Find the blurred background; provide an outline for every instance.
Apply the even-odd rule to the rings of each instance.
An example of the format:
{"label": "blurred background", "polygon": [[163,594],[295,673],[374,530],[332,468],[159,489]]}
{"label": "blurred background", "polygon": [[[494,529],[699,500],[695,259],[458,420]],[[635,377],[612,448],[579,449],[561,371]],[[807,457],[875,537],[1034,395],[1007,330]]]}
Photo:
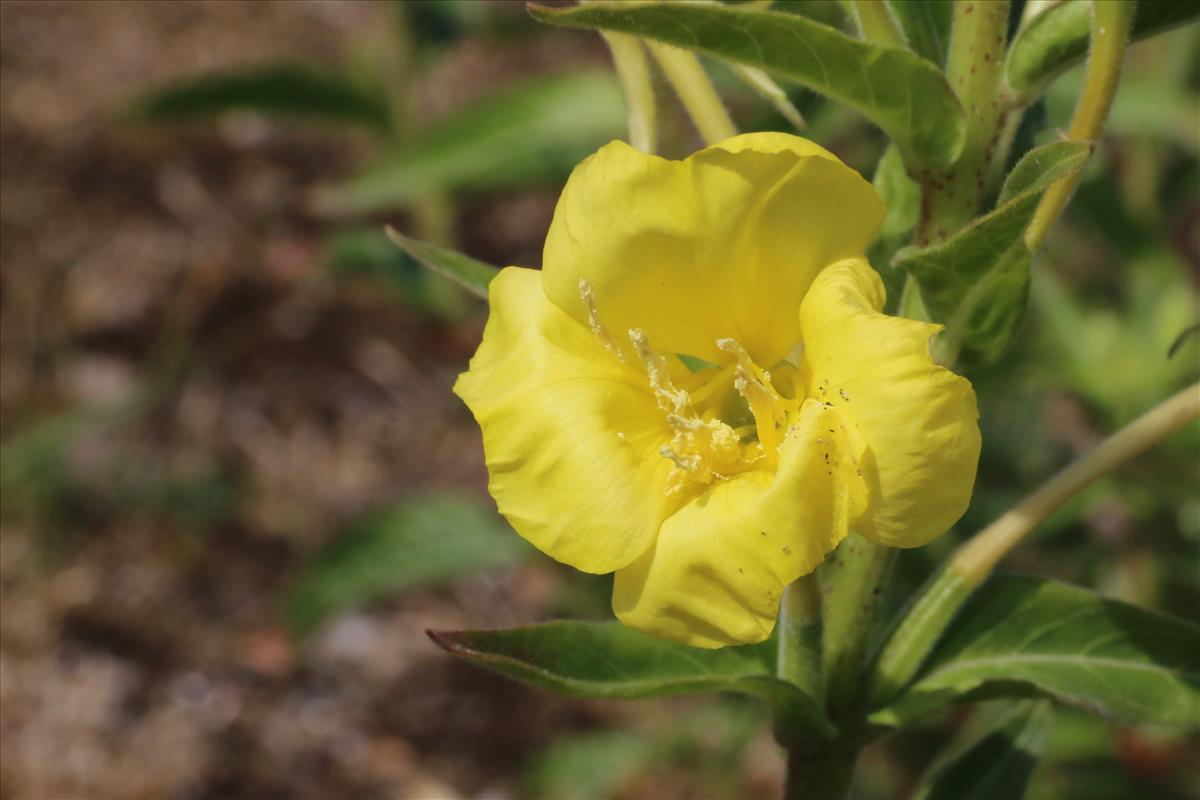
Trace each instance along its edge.
{"label": "blurred background", "polygon": [[[563,699],[451,660],[424,637],[424,628],[497,627],[567,616],[605,619],[610,581],[569,571],[523,545],[489,503],[478,430],[450,388],[478,342],[487,308],[418,267],[385,241],[384,223],[498,265],[536,266],[561,182],[578,159],[624,131],[624,106],[599,37],[541,27],[511,2],[0,2],[0,708],[0,798],[773,798],[784,772],[761,709],[737,698],[706,697],[624,704]],[[980,480],[970,512],[950,536],[903,556],[893,591],[899,604],[951,547],[1099,439],[1197,377],[1200,264],[1200,43],[1194,25],[1133,48],[1105,143],[1037,268],[1030,314],[1018,346],[998,364],[969,371],[981,398],[985,444]],[[1084,493],[1011,559],[1009,566],[1091,586],[1115,597],[1195,618],[1200,602],[1200,433],[1195,425]],[[1116,727],[1064,710],[1030,798],[1184,798],[1200,796],[1197,737]],[[862,798],[902,798],[967,715],[956,712],[866,751],[859,777]],[[813,137],[869,177],[886,142],[863,121],[803,90],[789,90]],[[773,108],[714,63],[712,73],[742,130],[791,129]],[[1060,78],[1033,112],[1019,148],[1050,139],[1070,116],[1079,70]],[[664,154],[680,157],[700,144],[665,87],[660,106]],[[788,3],[789,10],[846,26],[834,2]]]}

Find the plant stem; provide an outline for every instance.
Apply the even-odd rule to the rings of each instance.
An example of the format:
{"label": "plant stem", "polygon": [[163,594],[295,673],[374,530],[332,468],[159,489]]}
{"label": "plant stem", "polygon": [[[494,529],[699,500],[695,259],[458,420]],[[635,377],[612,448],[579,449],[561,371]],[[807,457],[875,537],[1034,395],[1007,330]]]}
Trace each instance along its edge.
{"label": "plant stem", "polygon": [[860,30],[864,39],[874,43],[906,48],[908,44],[905,36],[883,0],[854,0],[852,7]]}
{"label": "plant stem", "polygon": [[851,534],[823,566],[821,576],[824,607],[823,656],[828,710],[832,721],[841,729],[854,719],[857,711],[865,709],[866,701],[863,690],[866,656],[883,586],[894,562],[895,550]]}
{"label": "plant stem", "polygon": [[1200,382],[1179,392],[1120,430],[1044,484],[961,547],[952,558],[953,567],[977,586],[1002,558],[1035,527],[1046,519],[1064,503],[1093,482],[1188,423],[1200,417]]}
{"label": "plant stem", "polygon": [[848,796],[860,746],[858,740],[842,738],[829,742],[810,740],[788,752],[787,779],[784,792],[784,800],[841,800]]}
{"label": "plant stem", "polygon": [[654,154],[657,146],[656,105],[649,69],[642,44],[634,35],[601,31],[601,34],[610,49],[625,99],[627,111],[627,125],[630,144],[641,152]]}
{"label": "plant stem", "polygon": [[666,76],[705,142],[710,145],[718,143],[734,136],[738,133],[719,96],[713,87],[696,55],[688,50],[648,40],[646,45]]}
{"label": "plant stem", "polygon": [[[1095,143],[1101,135],[1119,81],[1136,5],[1132,0],[1106,0],[1093,3],[1092,35],[1084,84],[1066,136],[1071,140]],[[1026,232],[1025,242],[1030,251],[1036,251],[1042,243],[1049,229],[1069,200],[1083,172],[1077,171],[1054,185],[1045,193]]]}
{"label": "plant stem", "polygon": [[788,586],[784,595],[778,622],[779,638],[776,673],[781,678],[800,687],[805,693],[820,701],[824,694],[821,652],[822,643],[821,604],[820,587],[815,573],[809,573]]}
{"label": "plant stem", "polygon": [[1048,481],[958,549],[940,572],[935,575],[885,646],[875,668],[872,695],[872,708],[878,708],[890,702],[913,677],[950,620],[970,595],[992,571],[998,562],[1053,512],[1093,482],[1188,423],[1200,419],[1200,382],[1177,393],[1122,429]]}
{"label": "plant stem", "polygon": [[922,212],[916,233],[916,245],[925,246],[946,239],[972,219],[981,205],[992,163],[1008,112],[1000,101],[1009,0],[965,0],[955,4],[946,70],[947,78],[963,106],[967,120],[967,136],[962,155],[950,169],[940,172],[927,171],[915,177],[923,185]]}

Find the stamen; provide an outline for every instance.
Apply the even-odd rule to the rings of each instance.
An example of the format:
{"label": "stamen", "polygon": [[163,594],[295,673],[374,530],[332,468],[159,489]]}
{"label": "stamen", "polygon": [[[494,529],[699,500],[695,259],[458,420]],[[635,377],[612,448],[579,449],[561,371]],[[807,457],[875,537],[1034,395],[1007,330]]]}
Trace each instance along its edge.
{"label": "stamen", "polygon": [[616,357],[619,361],[624,362],[625,358],[600,320],[593,287],[587,279],[580,277],[579,284],[580,296],[588,311],[588,324],[594,335],[604,348]]}
{"label": "stamen", "polygon": [[689,407],[690,399],[687,393],[674,385],[669,375],[665,358],[651,348],[644,332],[637,328],[628,330],[629,338],[642,362],[660,409],[682,415]]}
{"label": "stamen", "polygon": [[769,373],[754,363],[743,347],[732,338],[723,338],[716,341],[718,348],[735,356],[737,364],[734,386],[747,402],[754,417],[759,439],[764,451],[772,460],[776,460],[779,442],[778,427],[787,427],[786,401],[777,392],[771,382]]}

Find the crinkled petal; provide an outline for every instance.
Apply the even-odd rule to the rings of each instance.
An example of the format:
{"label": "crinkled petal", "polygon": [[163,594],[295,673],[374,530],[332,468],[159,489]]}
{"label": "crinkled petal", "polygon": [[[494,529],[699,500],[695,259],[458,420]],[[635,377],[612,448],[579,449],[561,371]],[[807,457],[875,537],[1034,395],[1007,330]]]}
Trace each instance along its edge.
{"label": "crinkled petal", "polygon": [[592,332],[545,299],[538,271],[511,267],[502,270],[489,286],[490,314],[481,345],[455,387],[481,426],[491,493],[503,515],[521,535],[551,557],[588,573],[606,573],[627,565],[648,548],[663,518],[666,475],[671,464],[657,453],[671,433],[642,376],[620,362],[600,344]]}
{"label": "crinkled petal", "polygon": [[777,132],[741,135],[676,162],[642,153],[621,142],[610,143],[576,167],[562,194],[544,247],[543,278],[547,297],[578,320],[587,321],[589,308],[580,298],[580,278],[591,282],[600,319],[618,339],[631,328],[641,328],[660,352],[682,353],[721,362],[715,340],[729,336],[742,344],[757,363],[772,366],[789,353],[801,336],[796,310],[817,272],[832,261],[863,254],[883,215],[883,204],[870,184],[827,151],[806,140]]}
{"label": "crinkled petal", "polygon": [[856,259],[833,264],[818,276],[800,308],[805,357],[810,374],[809,395],[832,404],[852,421],[862,435],[869,451],[863,465],[872,507],[855,528],[859,533],[887,545],[906,548],[922,545],[946,531],[966,510],[973,488],[981,444],[976,401],[970,382],[932,361],[929,342],[941,326],[880,314],[885,293],[879,276],[864,260]]}
{"label": "crinkled petal", "polygon": [[856,472],[854,440],[835,411],[809,399],[781,447],[779,471],[756,470],[716,484],[666,520],[653,547],[632,564],[616,572],[612,607],[621,622],[649,634],[693,646],[710,648],[763,641],[773,629],[784,586],[813,570],[842,539],[866,504],[865,487]]}

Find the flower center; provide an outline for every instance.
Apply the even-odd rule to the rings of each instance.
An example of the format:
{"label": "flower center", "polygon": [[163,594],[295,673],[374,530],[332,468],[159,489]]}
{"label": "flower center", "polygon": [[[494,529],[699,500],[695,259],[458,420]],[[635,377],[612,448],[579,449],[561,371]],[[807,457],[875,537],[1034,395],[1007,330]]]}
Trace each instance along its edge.
{"label": "flower center", "polygon": [[[785,361],[775,368],[775,377],[756,363],[734,338],[717,339],[716,347],[726,358],[716,365],[690,357],[666,355],[654,349],[643,330],[636,328],[628,330],[628,339],[660,409],[672,431],[671,441],[658,451],[675,465],[668,476],[667,494],[674,495],[698,490],[712,483],[763,465],[777,466],[779,446],[802,400],[796,368]],[[600,322],[591,285],[581,279],[579,293],[588,310],[589,325],[599,342],[620,361],[627,361],[617,343]],[[693,371],[677,379],[673,378],[669,358],[677,358]]]}

